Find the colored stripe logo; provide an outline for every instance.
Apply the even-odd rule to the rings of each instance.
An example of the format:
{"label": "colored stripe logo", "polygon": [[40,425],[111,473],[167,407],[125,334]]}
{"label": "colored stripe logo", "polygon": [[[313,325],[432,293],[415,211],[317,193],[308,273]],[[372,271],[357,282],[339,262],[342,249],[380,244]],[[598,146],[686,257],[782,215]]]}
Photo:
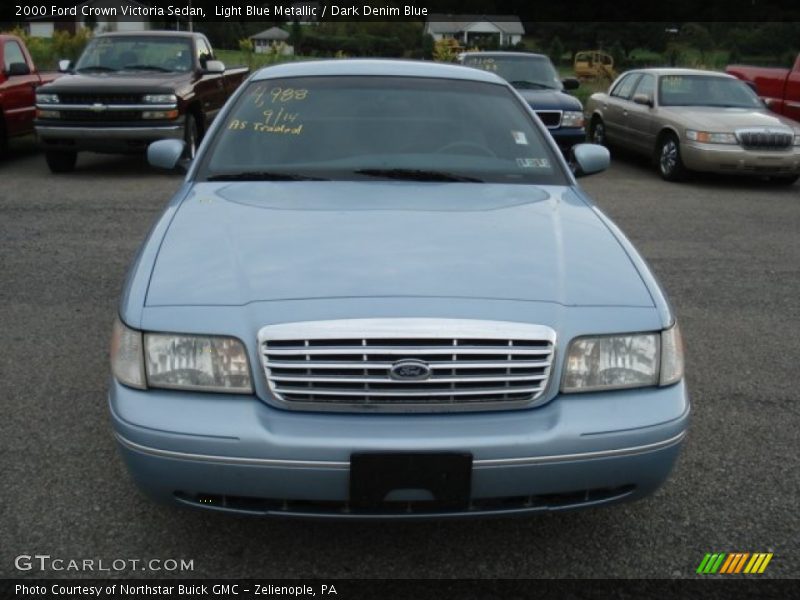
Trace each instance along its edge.
{"label": "colored stripe logo", "polygon": [[704,557],[697,569],[696,573],[701,574],[760,574],[764,572],[767,566],[773,557],[773,553],[707,553]]}

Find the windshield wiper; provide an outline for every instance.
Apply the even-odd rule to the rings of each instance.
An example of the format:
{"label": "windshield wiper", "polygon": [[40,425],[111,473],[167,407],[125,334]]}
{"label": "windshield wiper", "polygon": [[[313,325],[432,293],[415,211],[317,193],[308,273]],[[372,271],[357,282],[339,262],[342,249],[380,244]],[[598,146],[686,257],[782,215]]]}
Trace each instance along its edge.
{"label": "windshield wiper", "polygon": [[247,171],[243,172],[227,173],[208,176],[206,181],[328,181],[325,178],[310,176],[294,173],[288,173],[264,171]]}
{"label": "windshield wiper", "polygon": [[137,64],[132,65],[125,65],[122,70],[149,70],[161,72],[172,72],[172,70],[164,67],[153,65]]}
{"label": "windshield wiper", "polygon": [[515,80],[510,82],[511,85],[514,86],[534,87],[538,89],[556,89],[555,87],[546,85],[538,82],[534,82],[525,80]]}
{"label": "windshield wiper", "polygon": [[114,72],[118,70],[107,66],[99,65],[95,65],[93,66],[89,66],[76,69],[76,72],[89,72],[93,71],[100,72]]}
{"label": "windshield wiper", "polygon": [[388,169],[372,168],[355,170],[354,173],[375,177],[383,177],[391,179],[436,182],[459,182],[484,183],[481,179],[441,171],[417,169],[410,169],[394,168]]}

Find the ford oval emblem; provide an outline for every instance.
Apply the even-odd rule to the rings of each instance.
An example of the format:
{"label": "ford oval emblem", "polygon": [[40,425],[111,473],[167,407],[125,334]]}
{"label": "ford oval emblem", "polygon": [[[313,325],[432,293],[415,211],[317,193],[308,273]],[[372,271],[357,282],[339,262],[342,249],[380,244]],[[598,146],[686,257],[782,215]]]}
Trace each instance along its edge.
{"label": "ford oval emblem", "polygon": [[390,375],[392,379],[406,381],[420,381],[429,379],[431,375],[431,369],[429,365],[422,361],[414,359],[404,359],[394,363],[390,369]]}

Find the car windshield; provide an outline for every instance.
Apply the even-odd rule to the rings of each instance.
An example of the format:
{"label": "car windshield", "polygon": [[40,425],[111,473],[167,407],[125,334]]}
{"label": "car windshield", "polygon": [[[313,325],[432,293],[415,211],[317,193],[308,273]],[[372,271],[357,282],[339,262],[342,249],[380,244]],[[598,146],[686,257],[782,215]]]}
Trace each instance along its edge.
{"label": "car windshield", "polygon": [[552,89],[561,90],[563,86],[557,72],[548,58],[543,56],[484,55],[466,55],[463,60],[463,65],[493,72],[520,89]]}
{"label": "car windshield", "polygon": [[191,43],[188,39],[150,36],[120,36],[118,37],[98,37],[91,41],[81,56],[75,68],[77,72],[137,70],[163,72],[189,72],[193,66]]}
{"label": "car windshield", "polygon": [[660,77],[659,88],[660,105],[665,106],[698,106],[721,107],[754,108],[763,108],[761,101],[755,93],[744,83],[740,80],[710,75],[668,75]]}
{"label": "car windshield", "polygon": [[503,85],[481,82],[409,77],[357,76],[329,76],[258,80],[248,84],[224,118],[200,168],[200,177],[210,180],[352,180],[399,179],[441,182],[457,181],[548,184],[565,185],[565,174],[546,141],[546,132],[540,131],[522,103]]}

